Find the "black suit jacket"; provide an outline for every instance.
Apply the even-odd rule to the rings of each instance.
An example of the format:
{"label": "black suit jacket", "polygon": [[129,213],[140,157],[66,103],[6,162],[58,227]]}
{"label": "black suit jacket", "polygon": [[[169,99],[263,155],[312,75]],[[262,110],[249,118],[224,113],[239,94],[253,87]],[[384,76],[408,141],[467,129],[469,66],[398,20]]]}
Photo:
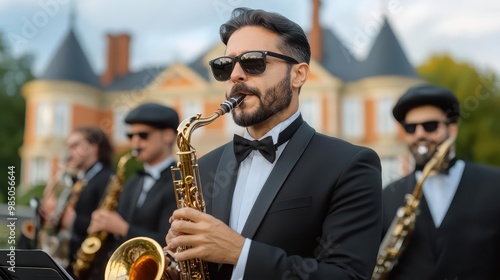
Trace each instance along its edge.
{"label": "black suit jacket", "polygon": [[75,255],[84,239],[88,236],[87,229],[90,223],[92,212],[97,209],[106,191],[109,180],[113,173],[112,169],[104,166],[84,187],[75,206],[76,216],[73,225],[73,229],[70,244],[70,264],[74,259]]}
{"label": "black suit jacket", "polygon": [[149,191],[145,200],[141,207],[136,207],[137,200],[142,189],[143,181],[143,176],[136,175],[129,179],[125,184],[119,200],[117,211],[129,224],[129,229],[126,236],[117,240],[115,248],[128,239],[140,236],[145,236],[155,239],[162,247],[166,246],[165,237],[170,227],[169,218],[176,207],[175,195],[173,185],[170,166],[161,172],[161,176]]}
{"label": "black suit jacket", "polygon": [[[389,279],[405,279],[451,280],[500,279],[500,184],[500,170],[494,168],[467,162],[461,179],[451,204],[439,228],[436,230],[424,194],[420,206],[420,213],[417,218],[415,230],[409,239],[409,243],[398,263],[390,274]],[[398,208],[403,205],[405,194],[413,191],[416,181],[414,173],[387,186],[383,192],[384,216],[383,215],[384,233],[388,229]]]}
{"label": "black suit jacket", "polygon": [[[352,145],[341,140],[316,133],[311,127],[304,122],[287,144],[258,197],[243,229],[242,235],[252,240],[245,272],[244,279],[314,279],[369,279],[375,263],[382,229],[381,218],[381,189],[380,162],[376,153],[369,149]],[[201,178],[208,213],[228,224],[230,215],[231,204],[238,168],[234,155],[232,141],[201,158],[199,162]],[[209,268],[212,279],[229,279],[233,267],[210,264]]]}

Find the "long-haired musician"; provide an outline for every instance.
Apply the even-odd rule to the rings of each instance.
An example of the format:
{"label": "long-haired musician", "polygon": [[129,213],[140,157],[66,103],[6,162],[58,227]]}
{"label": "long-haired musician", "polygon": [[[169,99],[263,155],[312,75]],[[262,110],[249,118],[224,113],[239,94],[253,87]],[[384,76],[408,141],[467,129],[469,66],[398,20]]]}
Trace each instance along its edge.
{"label": "long-haired musician", "polygon": [[[68,157],[66,163],[67,168],[74,170],[73,179],[73,184],[70,191],[67,196],[55,198],[50,191],[46,193],[42,201],[41,208],[42,216],[50,223],[56,223],[52,225],[55,229],[49,234],[61,239],[67,238],[60,234],[65,231],[69,233],[69,251],[61,246],[67,246],[66,241],[61,242],[56,250],[67,251],[60,256],[52,256],[55,258],[66,258],[62,264],[70,265],[73,260],[75,254],[87,234],[87,228],[90,223],[91,214],[97,207],[105,191],[109,179],[113,172],[112,165],[113,149],[107,136],[100,128],[94,127],[79,127],[71,132],[66,141]],[[52,207],[56,204],[65,206],[62,210]],[[45,238],[46,242],[50,242],[50,236]],[[44,249],[44,241],[40,240]],[[65,201],[54,201],[57,199]],[[54,216],[57,216],[54,222]],[[48,244],[49,247],[53,245]]]}

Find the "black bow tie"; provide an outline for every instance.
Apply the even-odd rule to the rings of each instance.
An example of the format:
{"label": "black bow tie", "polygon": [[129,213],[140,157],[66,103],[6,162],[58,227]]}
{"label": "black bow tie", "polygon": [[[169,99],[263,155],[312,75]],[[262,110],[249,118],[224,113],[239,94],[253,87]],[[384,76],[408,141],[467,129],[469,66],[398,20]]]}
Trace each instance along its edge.
{"label": "black bow tie", "polygon": [[278,147],[289,140],[293,135],[298,128],[303,122],[301,115],[295,120],[284,130],[279,134],[278,141],[276,144],[273,143],[272,136],[269,136],[261,140],[249,140],[242,137],[238,135],[234,135],[233,144],[235,156],[239,164],[254,150],[258,150],[269,162],[273,163],[276,158],[276,151]]}
{"label": "black bow tie", "polygon": [[261,140],[249,140],[242,137],[238,135],[234,135],[234,140],[233,138],[234,146],[234,152],[237,160],[240,164],[253,150],[258,150],[269,162],[273,163],[275,159],[276,155],[275,153],[276,149],[271,136],[269,136]]}
{"label": "black bow tie", "polygon": [[[446,168],[440,171],[439,174],[448,175],[450,170],[455,164],[457,162],[457,158],[455,157],[452,159],[451,159]],[[415,169],[416,170],[421,171],[423,170],[423,166],[419,166],[417,165]]]}

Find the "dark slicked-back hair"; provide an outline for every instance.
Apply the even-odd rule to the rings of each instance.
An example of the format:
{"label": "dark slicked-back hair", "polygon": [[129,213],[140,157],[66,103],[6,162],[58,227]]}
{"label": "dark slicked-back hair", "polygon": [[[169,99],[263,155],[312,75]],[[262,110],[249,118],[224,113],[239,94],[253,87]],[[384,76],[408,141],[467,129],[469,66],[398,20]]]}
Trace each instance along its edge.
{"label": "dark slicked-back hair", "polygon": [[100,128],[90,127],[79,127],[74,130],[74,132],[78,132],[82,134],[87,141],[92,144],[96,144],[98,147],[98,159],[103,165],[110,168],[112,164],[112,160],[114,152],[110,142],[108,138],[105,134]]}
{"label": "dark slicked-back hair", "polygon": [[246,26],[259,26],[278,34],[282,42],[276,47],[285,54],[292,57],[299,61],[309,64],[311,53],[310,46],[306,35],[303,30],[299,25],[285,17],[277,13],[268,12],[261,10],[255,10],[248,8],[236,8],[232,13],[231,19],[220,27],[220,36],[222,41],[226,46],[229,39],[234,32],[240,28]]}

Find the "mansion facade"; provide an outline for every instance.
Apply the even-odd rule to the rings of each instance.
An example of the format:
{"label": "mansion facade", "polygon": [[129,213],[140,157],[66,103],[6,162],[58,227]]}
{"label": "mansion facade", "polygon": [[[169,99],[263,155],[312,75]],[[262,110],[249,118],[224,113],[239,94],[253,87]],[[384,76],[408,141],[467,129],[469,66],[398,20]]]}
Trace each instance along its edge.
{"label": "mansion facade", "polygon": [[[98,126],[106,132],[118,153],[127,151],[128,144],[125,134],[127,129],[123,121],[128,111],[143,102],[157,102],[176,109],[181,120],[199,113],[205,116],[213,113],[224,99],[225,93],[224,83],[217,82],[211,75],[207,61],[224,54],[224,45],[217,44],[189,63],[174,63],[164,66],[147,68],[134,72],[129,70],[129,53],[131,36],[127,34],[111,34],[107,36],[107,60],[105,72],[99,76],[93,72],[74,31],[70,28],[46,69],[39,77],[23,86],[23,95],[26,101],[26,120],[24,142],[20,152],[22,161],[21,190],[26,190],[33,186],[46,183],[58,170],[65,155],[65,139],[74,128],[81,126]],[[309,35],[312,50],[311,73],[300,94],[300,109],[304,119],[319,132],[374,149],[381,158],[384,185],[400,177],[410,171],[412,165],[406,147],[401,141],[402,133],[392,116],[392,107],[401,94],[410,87],[422,82],[409,62],[386,18],[365,60],[358,61],[331,30],[321,27],[318,18],[318,7],[314,5],[312,26]],[[199,157],[208,151],[229,141],[235,133],[242,134],[242,129],[233,123],[231,116],[227,114],[209,125],[199,129],[193,134],[192,143]]]}

